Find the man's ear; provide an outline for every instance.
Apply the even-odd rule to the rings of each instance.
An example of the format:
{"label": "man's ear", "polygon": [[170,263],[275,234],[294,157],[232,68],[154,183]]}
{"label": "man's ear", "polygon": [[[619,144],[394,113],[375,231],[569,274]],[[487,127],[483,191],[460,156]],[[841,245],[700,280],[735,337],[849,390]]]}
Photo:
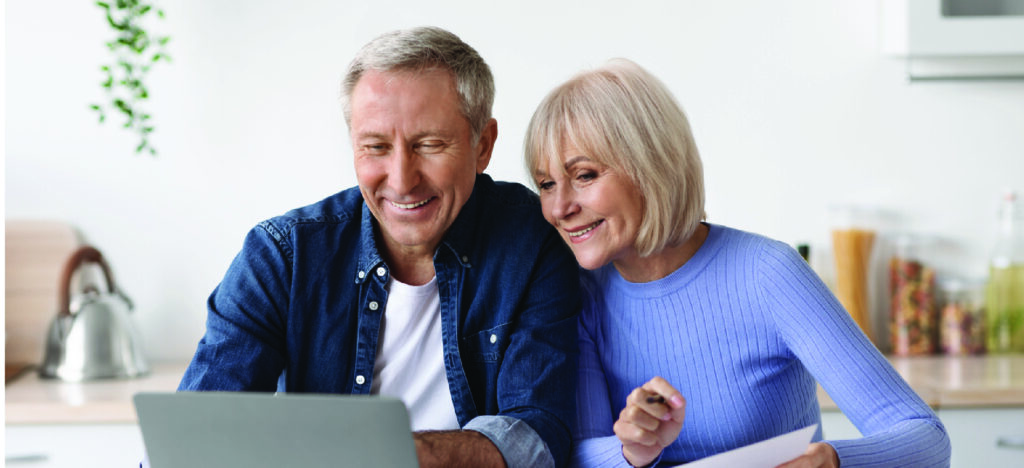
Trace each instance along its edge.
{"label": "man's ear", "polygon": [[477,174],[483,173],[486,168],[489,164],[498,132],[496,119],[491,118],[487,123],[480,135],[477,147],[478,153],[476,167]]}

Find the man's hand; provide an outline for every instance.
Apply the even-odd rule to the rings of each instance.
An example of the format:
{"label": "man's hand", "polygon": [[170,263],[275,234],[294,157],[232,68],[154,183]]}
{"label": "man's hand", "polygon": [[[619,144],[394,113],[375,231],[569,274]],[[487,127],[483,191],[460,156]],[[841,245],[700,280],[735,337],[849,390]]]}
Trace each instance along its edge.
{"label": "man's hand", "polygon": [[823,442],[811,443],[803,455],[776,468],[835,468],[839,467],[839,461],[838,456],[834,448],[829,444]]}
{"label": "man's hand", "polygon": [[439,467],[466,468],[485,467],[506,468],[506,463],[502,455],[495,445],[484,435],[471,429],[462,431],[436,431],[416,432],[413,435],[419,464],[421,468]]}
{"label": "man's hand", "polygon": [[632,466],[644,466],[656,459],[664,448],[675,441],[681,430],[685,414],[685,401],[680,393],[670,384],[660,377],[655,377],[635,390],[627,397],[627,405],[621,412],[613,427],[615,433],[623,445],[623,455]]}

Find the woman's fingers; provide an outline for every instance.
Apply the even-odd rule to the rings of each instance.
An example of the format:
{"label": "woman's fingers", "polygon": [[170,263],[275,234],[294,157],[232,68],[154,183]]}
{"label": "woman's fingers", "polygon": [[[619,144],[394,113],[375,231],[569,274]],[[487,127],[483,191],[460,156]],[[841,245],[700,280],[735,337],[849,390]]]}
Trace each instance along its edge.
{"label": "woman's fingers", "polygon": [[656,458],[663,449],[674,442],[680,433],[685,414],[685,400],[677,389],[660,377],[654,377],[650,381],[635,389],[627,396],[626,403],[613,427],[614,432],[623,444],[623,455],[634,465],[643,465]]}
{"label": "woman's fingers", "polygon": [[627,405],[633,403],[641,407],[651,415],[663,421],[674,420],[681,423],[685,415],[685,400],[678,390],[661,377],[655,377],[632,392],[627,400]]}
{"label": "woman's fingers", "polygon": [[777,468],[832,468],[840,466],[838,456],[834,448],[829,444],[822,442],[810,444],[804,454],[797,458],[778,466]]}
{"label": "woman's fingers", "polygon": [[643,428],[621,418],[613,424],[613,429],[616,435],[623,444],[632,444],[653,447],[658,445],[659,439],[655,431]]}
{"label": "woman's fingers", "polygon": [[[649,408],[648,405],[641,406],[639,405],[629,404],[620,412],[619,419],[630,423],[642,429],[653,431],[657,429],[661,421],[663,421],[662,415],[657,413],[657,408]],[[666,410],[662,409],[662,413],[669,414]]]}
{"label": "woman's fingers", "polygon": [[684,407],[685,401],[680,392],[664,379],[657,376],[650,380],[641,387],[649,392],[656,394],[664,398],[666,404],[670,405],[674,409]]}

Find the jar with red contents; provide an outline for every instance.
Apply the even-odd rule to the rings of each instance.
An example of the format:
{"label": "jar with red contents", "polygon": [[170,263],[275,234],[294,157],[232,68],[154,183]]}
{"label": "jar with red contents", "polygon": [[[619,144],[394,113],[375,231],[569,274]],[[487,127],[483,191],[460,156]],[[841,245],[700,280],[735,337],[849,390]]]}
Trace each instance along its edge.
{"label": "jar with red contents", "polygon": [[934,354],[938,349],[939,327],[939,319],[936,301],[936,271],[926,263],[926,253],[930,243],[928,239],[910,235],[901,235],[895,239],[894,252],[889,261],[890,311],[890,333],[893,354],[901,356]]}

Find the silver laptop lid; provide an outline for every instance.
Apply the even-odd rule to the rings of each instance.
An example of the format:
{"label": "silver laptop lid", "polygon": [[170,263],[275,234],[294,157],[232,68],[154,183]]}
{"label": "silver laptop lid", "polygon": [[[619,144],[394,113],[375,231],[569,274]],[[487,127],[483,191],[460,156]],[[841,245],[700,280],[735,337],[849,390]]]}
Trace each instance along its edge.
{"label": "silver laptop lid", "polygon": [[134,401],[151,468],[208,467],[363,467],[367,466],[416,467],[417,462],[407,409],[399,399],[375,396],[250,393],[228,392],[176,392],[172,393],[140,393],[135,395]]}

